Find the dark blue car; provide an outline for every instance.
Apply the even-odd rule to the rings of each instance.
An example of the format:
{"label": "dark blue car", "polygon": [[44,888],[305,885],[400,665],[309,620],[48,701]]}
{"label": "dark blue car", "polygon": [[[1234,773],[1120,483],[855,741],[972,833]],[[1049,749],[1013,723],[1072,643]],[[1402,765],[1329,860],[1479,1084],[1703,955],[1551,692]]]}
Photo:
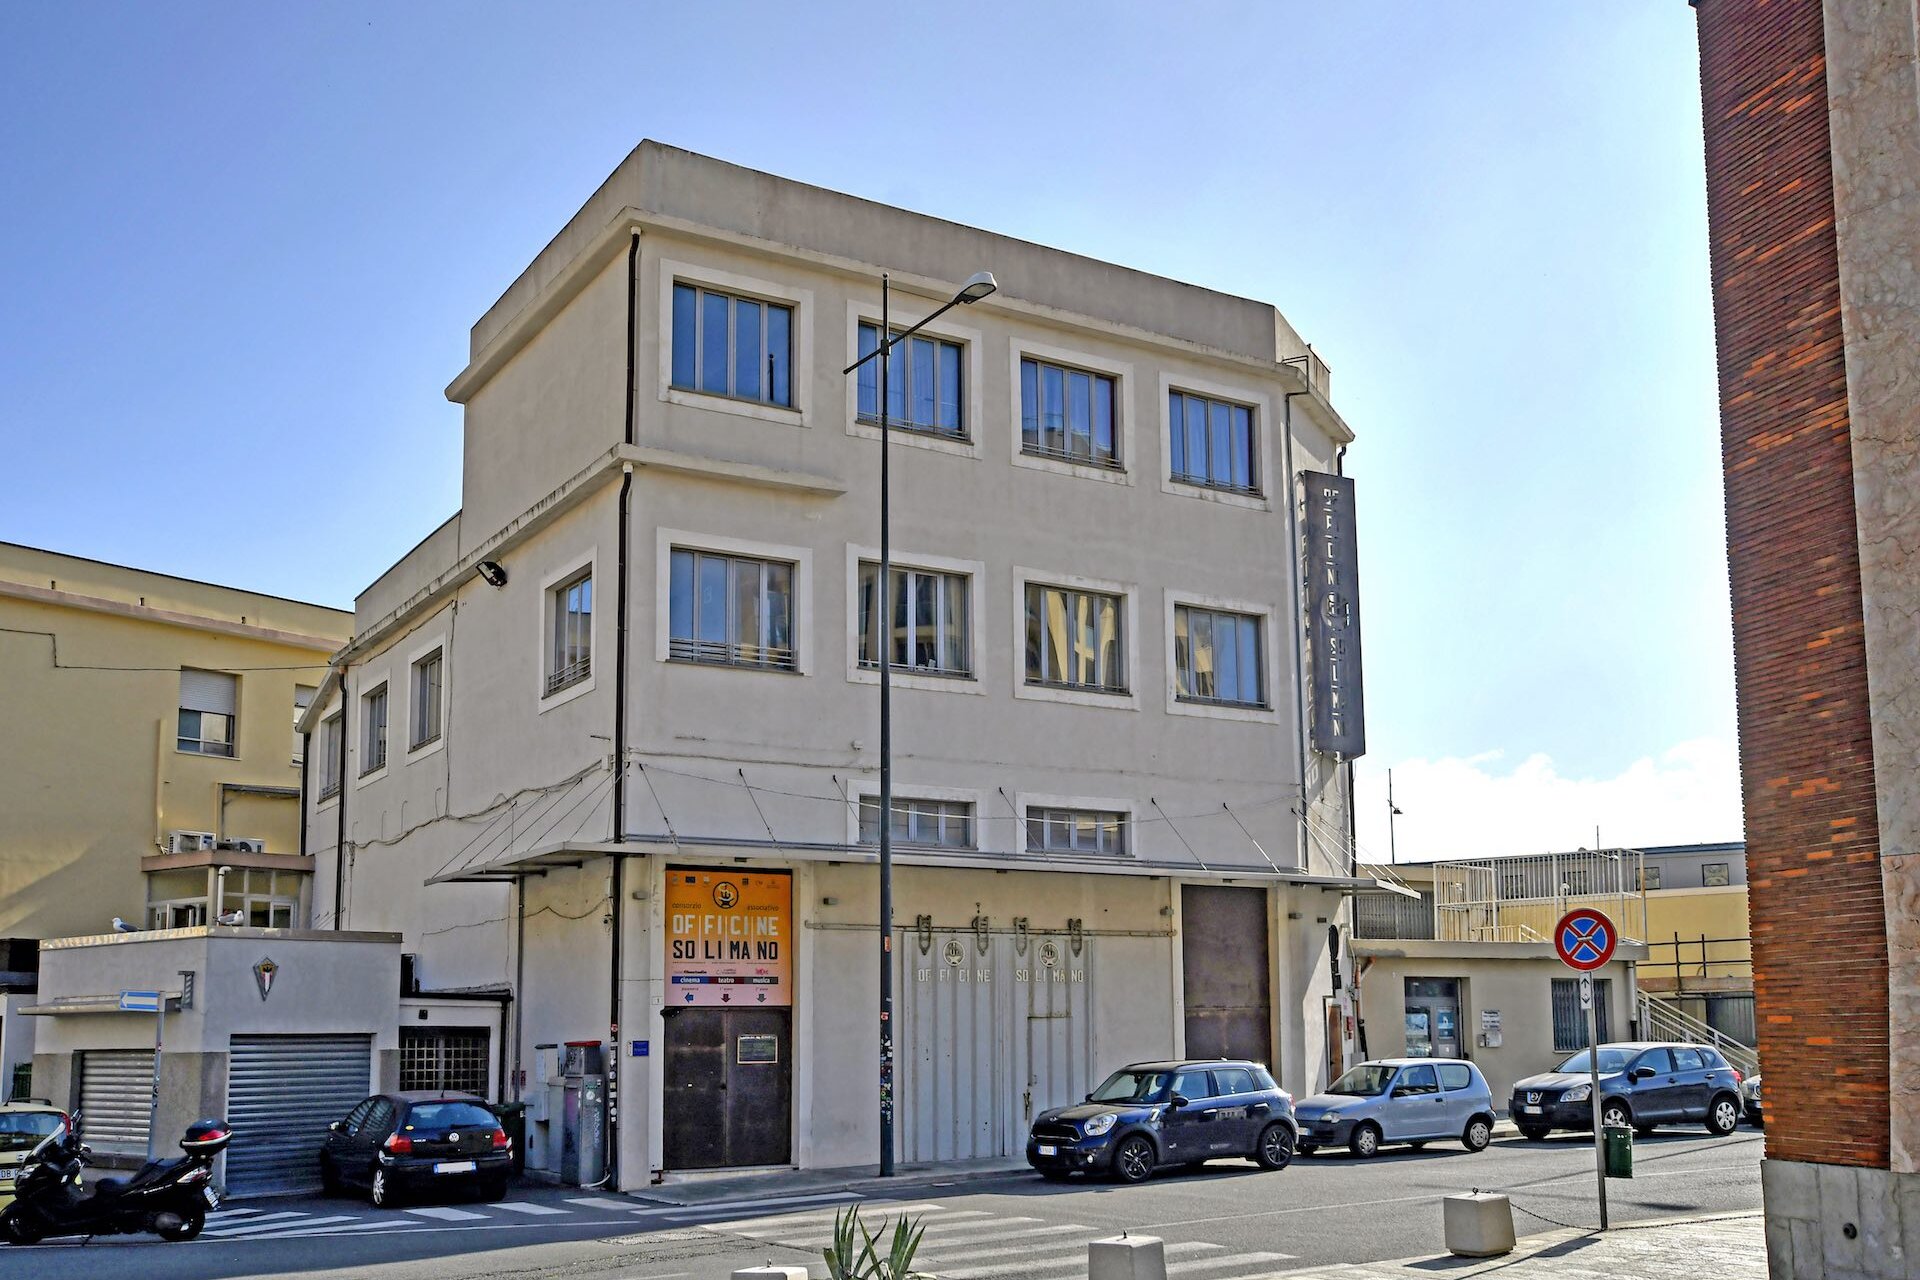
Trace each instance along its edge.
{"label": "dark blue car", "polygon": [[1270,1171],[1284,1168],[1292,1161],[1298,1138],[1291,1097],[1279,1088],[1263,1065],[1246,1060],[1139,1062],[1116,1071],[1080,1104],[1043,1111],[1032,1123],[1026,1154],[1030,1164],[1049,1180],[1063,1179],[1076,1172],[1107,1174],[1130,1184],[1146,1180],[1158,1166],[1198,1165],[1212,1158],[1249,1157]]}
{"label": "dark blue car", "polygon": [[[1601,1045],[1598,1051],[1602,1125],[1630,1126],[1644,1136],[1663,1123],[1703,1123],[1710,1133],[1723,1136],[1734,1132],[1742,1111],[1740,1074],[1712,1047],[1693,1044],[1636,1042]],[[1522,1079],[1513,1087],[1508,1114],[1524,1137],[1538,1141],[1557,1129],[1591,1132],[1593,1098],[1588,1051],[1582,1050],[1562,1062],[1551,1072]]]}

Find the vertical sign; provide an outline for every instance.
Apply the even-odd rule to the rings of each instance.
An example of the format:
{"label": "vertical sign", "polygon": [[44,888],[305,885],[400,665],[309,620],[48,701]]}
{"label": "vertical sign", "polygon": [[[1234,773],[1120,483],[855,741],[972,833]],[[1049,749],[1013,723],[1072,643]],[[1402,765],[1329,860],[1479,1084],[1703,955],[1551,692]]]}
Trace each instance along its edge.
{"label": "vertical sign", "polygon": [[1311,745],[1319,751],[1351,758],[1365,754],[1365,743],[1357,553],[1353,481],[1347,477],[1310,471],[1300,474],[1306,493],[1306,595],[1312,699]]}
{"label": "vertical sign", "polygon": [[792,944],[791,874],[784,871],[706,868],[674,868],[666,873],[665,911],[667,927],[667,1002],[678,1006],[787,1007],[791,1005]]}

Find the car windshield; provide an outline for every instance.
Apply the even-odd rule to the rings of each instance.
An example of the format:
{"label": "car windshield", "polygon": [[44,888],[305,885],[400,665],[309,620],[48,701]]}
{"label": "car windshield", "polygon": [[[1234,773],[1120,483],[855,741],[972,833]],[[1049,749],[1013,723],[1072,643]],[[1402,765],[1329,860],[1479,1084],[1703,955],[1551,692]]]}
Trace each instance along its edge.
{"label": "car windshield", "polygon": [[498,1121],[492,1112],[477,1104],[467,1102],[450,1101],[415,1104],[408,1113],[406,1129],[415,1130],[438,1130],[468,1128],[490,1130],[498,1126]]}
{"label": "car windshield", "polygon": [[0,1114],[0,1152],[13,1152],[30,1151],[49,1135],[59,1131],[63,1124],[61,1115],[53,1112],[14,1112]]}
{"label": "car windshield", "polygon": [[[1624,1070],[1629,1062],[1636,1054],[1630,1049],[1602,1046],[1599,1051],[1599,1072],[1604,1073],[1616,1073]],[[1592,1070],[1588,1051],[1583,1050],[1561,1063],[1555,1070],[1561,1072],[1588,1072]]]}
{"label": "car windshield", "polygon": [[1379,1064],[1362,1064],[1347,1071],[1329,1088],[1328,1093],[1341,1095],[1367,1097],[1378,1096],[1384,1093],[1395,1074],[1395,1067]]}
{"label": "car windshield", "polygon": [[1149,1102],[1163,1099],[1170,1080],[1170,1073],[1162,1071],[1138,1071],[1122,1070],[1114,1073],[1092,1093],[1092,1100],[1098,1102]]}

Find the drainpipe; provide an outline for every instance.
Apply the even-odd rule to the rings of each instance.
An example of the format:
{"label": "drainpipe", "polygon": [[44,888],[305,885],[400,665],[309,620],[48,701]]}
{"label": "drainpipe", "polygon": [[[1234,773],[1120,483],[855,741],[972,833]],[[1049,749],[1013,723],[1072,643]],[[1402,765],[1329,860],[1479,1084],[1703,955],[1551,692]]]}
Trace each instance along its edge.
{"label": "drainpipe", "polygon": [[309,787],[310,767],[311,734],[303,732],[301,736],[301,765],[300,774],[301,818],[298,836],[298,854],[303,857],[307,856],[309,842],[308,831],[309,803],[311,796]]}
{"label": "drainpipe", "polygon": [[[628,550],[630,537],[632,466],[624,463],[618,502],[618,537],[616,555],[616,639],[614,681],[612,843],[624,844],[627,821],[626,757],[627,669],[629,590]],[[609,1080],[606,1184],[618,1187],[620,1042],[624,857],[615,853],[609,882],[610,916]],[[636,436],[637,314],[640,231],[632,230],[627,261],[626,384],[625,388],[624,443],[634,445]]]}
{"label": "drainpipe", "polygon": [[[1298,758],[1299,809],[1298,870],[1307,870],[1309,843],[1307,778],[1308,742],[1305,701],[1306,697],[1305,659],[1301,612],[1306,604],[1305,586],[1301,574],[1301,554],[1293,443],[1294,435],[1291,424],[1291,399],[1309,392],[1287,392],[1283,397],[1283,463],[1286,471],[1285,486],[1288,544],[1288,571],[1295,604],[1290,614],[1290,643],[1293,658]],[[1301,376],[1306,377],[1309,371],[1303,368]]]}
{"label": "drainpipe", "polygon": [[344,926],[345,906],[344,901],[345,865],[347,854],[347,818],[349,789],[347,785],[348,761],[348,742],[350,737],[348,674],[348,667],[344,662],[340,669],[340,688],[342,701],[341,726],[337,765],[339,784],[337,795],[337,822],[334,913],[333,930],[340,931]]}

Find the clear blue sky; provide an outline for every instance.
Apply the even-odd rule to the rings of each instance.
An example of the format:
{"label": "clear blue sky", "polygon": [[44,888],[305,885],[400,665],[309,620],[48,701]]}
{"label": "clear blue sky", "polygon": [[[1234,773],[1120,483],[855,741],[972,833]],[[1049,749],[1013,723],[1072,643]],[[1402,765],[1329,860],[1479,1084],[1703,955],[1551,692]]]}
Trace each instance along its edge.
{"label": "clear blue sky", "polygon": [[1139,5],[977,5],[17,4],[0,7],[0,98],[8,133],[0,231],[0,433],[9,467],[0,538],[342,605],[458,505],[460,415],[441,390],[463,364],[468,326],[642,136],[1275,303],[1333,366],[1335,400],[1356,429],[1372,771],[1398,761],[1501,754],[1494,773],[1543,752],[1563,775],[1600,780],[1689,739],[1732,740],[1732,696],[1693,15],[1683,0],[1535,3]]}

